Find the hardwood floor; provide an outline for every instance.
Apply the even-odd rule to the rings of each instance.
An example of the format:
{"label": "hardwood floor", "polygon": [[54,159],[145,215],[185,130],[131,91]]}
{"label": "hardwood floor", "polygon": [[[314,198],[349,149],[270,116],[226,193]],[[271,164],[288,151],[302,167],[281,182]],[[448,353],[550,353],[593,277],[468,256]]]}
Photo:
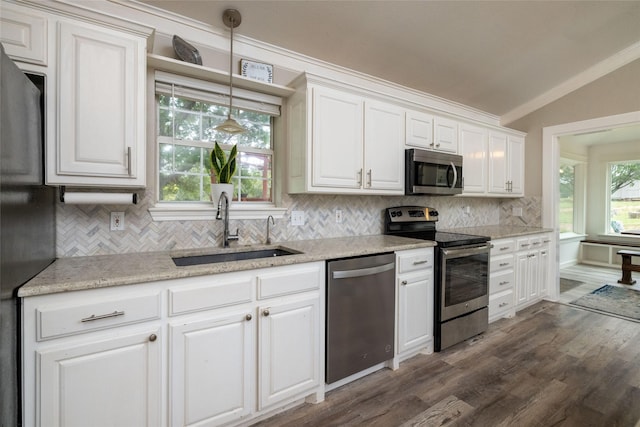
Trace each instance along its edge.
{"label": "hardwood floor", "polygon": [[397,371],[385,369],[327,393],[325,402],[316,405],[305,404],[257,424],[261,426],[313,427],[318,426],[442,426],[640,426],[640,324],[552,302],[541,302],[520,312],[512,319],[502,319],[491,324],[486,333],[438,353],[413,357],[400,365]]}
{"label": "hardwood floor", "polygon": [[620,268],[609,268],[583,264],[579,264],[560,270],[560,277],[578,281],[584,284],[565,292],[561,292],[558,301],[564,303],[568,303],[584,295],[589,293],[605,284],[609,284],[627,288],[640,290],[640,273],[633,272],[633,279],[639,281],[632,286],[619,284],[617,282],[621,277],[621,272]]}

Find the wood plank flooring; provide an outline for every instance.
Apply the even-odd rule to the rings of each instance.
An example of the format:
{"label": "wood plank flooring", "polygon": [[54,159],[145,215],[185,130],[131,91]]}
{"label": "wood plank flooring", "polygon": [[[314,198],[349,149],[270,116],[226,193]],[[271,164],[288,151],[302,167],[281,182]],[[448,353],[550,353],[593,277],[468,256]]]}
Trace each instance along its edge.
{"label": "wood plank flooring", "polygon": [[621,277],[621,270],[619,267],[615,268],[609,268],[583,264],[579,264],[560,270],[560,277],[583,282],[584,284],[560,294],[558,301],[564,303],[568,303],[584,295],[589,293],[605,284],[609,284],[627,288],[640,290],[640,273],[633,273],[633,278],[639,282],[632,286],[619,284],[617,282]]}
{"label": "wood plank flooring", "polygon": [[443,351],[429,355],[418,355],[402,363],[397,371],[385,369],[327,393],[325,401],[317,405],[305,404],[257,424],[261,426],[315,427],[321,426],[498,426],[640,426],[640,324],[552,302],[541,302],[521,311],[512,319],[502,319],[491,324],[487,332]]}

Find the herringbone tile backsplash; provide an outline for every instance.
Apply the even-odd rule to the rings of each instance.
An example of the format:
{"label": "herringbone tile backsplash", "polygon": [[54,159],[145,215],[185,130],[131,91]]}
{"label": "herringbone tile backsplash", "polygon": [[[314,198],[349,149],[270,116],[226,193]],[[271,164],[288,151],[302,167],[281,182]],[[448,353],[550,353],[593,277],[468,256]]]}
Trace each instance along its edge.
{"label": "herringbone tile backsplash", "polygon": [[[381,234],[383,230],[383,210],[388,207],[403,205],[416,205],[435,207],[440,213],[439,229],[494,224],[540,226],[540,200],[535,198],[513,199],[508,200],[458,197],[405,197],[314,195],[284,195],[282,203],[288,212],[272,226],[272,241],[277,242],[334,237]],[[121,206],[85,205],[67,205],[59,203],[57,209],[57,257],[65,257],[140,252],[219,246],[223,227],[222,221],[170,221],[154,222],[148,211],[153,202],[153,193],[139,192],[139,204],[130,206],[125,209]],[[240,229],[240,244],[264,243],[266,228],[266,220],[231,220],[230,230]],[[110,211],[125,211],[125,229],[121,231],[109,231]],[[305,226],[291,226],[290,221],[291,210],[304,211],[306,219]],[[512,217],[512,207],[523,207],[523,217]],[[343,213],[343,223],[335,223],[335,209],[341,209]],[[464,213],[468,205],[470,213]]]}

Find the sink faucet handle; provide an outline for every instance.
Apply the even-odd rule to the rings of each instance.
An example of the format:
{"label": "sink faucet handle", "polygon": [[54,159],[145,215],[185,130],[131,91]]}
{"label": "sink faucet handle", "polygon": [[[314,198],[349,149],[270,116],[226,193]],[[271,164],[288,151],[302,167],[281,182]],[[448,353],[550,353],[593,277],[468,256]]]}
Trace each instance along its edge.
{"label": "sink faucet handle", "polygon": [[271,224],[275,225],[274,219],[272,215],[269,215],[267,219],[267,226],[266,239],[265,244],[269,245],[270,243],[271,245],[270,230],[270,225],[269,221],[271,221]]}
{"label": "sink faucet handle", "polygon": [[227,237],[228,240],[239,240],[239,228],[237,228],[235,234],[229,234]]}

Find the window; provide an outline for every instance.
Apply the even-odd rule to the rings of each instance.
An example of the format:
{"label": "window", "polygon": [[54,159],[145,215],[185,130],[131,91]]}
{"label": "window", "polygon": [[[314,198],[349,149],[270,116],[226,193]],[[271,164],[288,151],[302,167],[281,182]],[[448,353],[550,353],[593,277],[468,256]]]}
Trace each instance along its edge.
{"label": "window", "polygon": [[558,214],[559,230],[562,238],[569,238],[575,236],[575,234],[584,234],[585,230],[586,182],[586,164],[585,160],[577,157],[568,156],[560,158],[559,181],[559,201],[558,206],[559,210]]}
{"label": "window", "polygon": [[613,162],[608,164],[608,191],[609,213],[607,222],[609,233],[620,233],[637,231],[640,235],[640,161]]}
{"label": "window", "polygon": [[155,211],[165,208],[184,209],[188,207],[209,209],[212,204],[210,193],[211,171],[209,156],[216,140],[227,153],[236,144],[238,148],[237,169],[232,181],[234,185],[233,205],[234,209],[258,207],[262,209],[274,207],[273,180],[274,148],[273,121],[280,113],[281,98],[234,88],[233,117],[248,131],[234,135],[216,131],[215,127],[226,119],[228,112],[228,87],[195,79],[156,72],[156,109],[158,156],[158,200]]}
{"label": "window", "polygon": [[559,206],[559,232],[561,233],[574,232],[574,218],[575,166],[561,159],[559,174],[559,193],[560,197]]}

